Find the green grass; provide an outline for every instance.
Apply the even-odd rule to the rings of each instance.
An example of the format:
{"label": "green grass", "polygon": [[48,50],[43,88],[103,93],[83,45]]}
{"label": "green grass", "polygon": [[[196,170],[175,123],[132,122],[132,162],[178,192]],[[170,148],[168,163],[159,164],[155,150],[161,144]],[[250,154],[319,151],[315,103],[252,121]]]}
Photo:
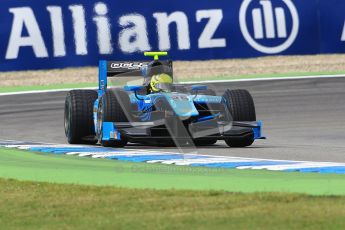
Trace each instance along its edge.
{"label": "green grass", "polygon": [[131,188],[176,189],[207,190],[221,190],[233,192],[292,192],[319,195],[345,195],[345,179],[344,175],[309,173],[296,173],[276,172],[261,170],[214,169],[201,167],[195,167],[140,163],[131,163],[113,160],[85,158],[72,156],[48,154],[42,154],[11,149],[0,148],[0,177],[22,180],[59,183],[67,183],[104,186],[102,185],[108,185]]}
{"label": "green grass", "polygon": [[344,229],[345,223],[345,196],[314,196],[297,194],[275,193],[253,193],[249,194],[237,193],[231,193],[223,191],[196,191],[184,190],[180,191],[172,190],[168,191],[162,190],[117,188],[100,186],[89,186],[27,182],[0,179],[0,223],[1,229],[103,229],[313,229]]}
{"label": "green grass", "polygon": [[[184,82],[194,81],[227,80],[251,79],[262,78],[281,78],[295,76],[305,76],[326,75],[330,75],[345,74],[345,71],[341,71],[337,72],[295,72],[279,74],[263,74],[234,76],[230,76],[208,77],[182,77],[178,78],[179,81]],[[69,89],[78,88],[97,87],[97,83],[82,83],[78,84],[54,84],[38,86],[16,86],[0,87],[0,93],[22,92],[26,91],[39,90],[48,90]]]}

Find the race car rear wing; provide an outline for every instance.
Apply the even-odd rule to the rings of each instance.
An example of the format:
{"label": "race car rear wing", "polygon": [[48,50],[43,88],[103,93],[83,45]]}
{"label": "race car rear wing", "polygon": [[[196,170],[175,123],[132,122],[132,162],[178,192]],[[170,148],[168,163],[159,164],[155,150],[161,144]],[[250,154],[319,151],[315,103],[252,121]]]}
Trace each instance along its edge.
{"label": "race car rear wing", "polygon": [[[112,61],[100,60],[99,63],[99,90],[103,92],[99,93],[102,95],[105,90],[107,87],[107,78],[110,77],[131,77],[131,76],[135,77],[142,76],[142,72],[141,70],[142,68],[147,66],[150,62],[151,61]],[[173,62],[170,60],[160,60],[160,62],[164,65],[169,65],[173,70],[172,66]]]}
{"label": "race car rear wing", "polygon": [[[146,66],[151,62],[149,61],[103,61],[103,60],[99,62],[99,74],[105,75],[108,77],[114,77],[119,75],[128,76],[126,73],[130,73],[131,76],[141,76],[141,69]],[[170,60],[166,60],[162,61],[159,62],[161,62],[165,65],[169,65],[172,70],[172,61]]]}

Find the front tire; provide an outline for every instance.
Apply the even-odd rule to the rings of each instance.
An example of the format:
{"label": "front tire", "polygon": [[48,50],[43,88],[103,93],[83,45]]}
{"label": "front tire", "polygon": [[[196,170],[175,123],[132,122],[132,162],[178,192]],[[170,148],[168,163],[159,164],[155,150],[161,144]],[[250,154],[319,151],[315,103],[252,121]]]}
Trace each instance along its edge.
{"label": "front tire", "polygon": [[67,138],[68,144],[75,144],[90,143],[94,144],[96,142],[92,140],[88,141],[82,139],[85,137],[90,136],[95,136],[93,117],[93,105],[97,97],[97,92],[92,90],[71,90],[67,95],[65,100],[64,121],[65,134]]}
{"label": "front tire", "polygon": [[[101,124],[104,122],[128,122],[128,119],[124,110],[122,106],[126,107],[125,109],[129,110],[130,103],[129,98],[126,92],[121,90],[117,89],[115,90],[107,90],[102,98],[101,98],[99,106],[99,115],[101,119],[97,123]],[[103,128],[101,125],[99,128],[99,133],[98,138],[102,146],[107,147],[124,147],[128,142],[127,138],[121,137],[121,140],[114,140],[106,141],[102,140],[103,132]],[[121,106],[120,100],[123,104]]]}
{"label": "front tire", "polygon": [[[239,90],[228,90],[224,93],[223,97],[230,112],[234,121],[256,121],[256,115],[254,102],[252,97],[247,90],[237,89]],[[245,137],[233,138],[229,138],[225,140],[226,144],[231,147],[246,147],[251,145],[254,141],[254,135],[249,135]]]}

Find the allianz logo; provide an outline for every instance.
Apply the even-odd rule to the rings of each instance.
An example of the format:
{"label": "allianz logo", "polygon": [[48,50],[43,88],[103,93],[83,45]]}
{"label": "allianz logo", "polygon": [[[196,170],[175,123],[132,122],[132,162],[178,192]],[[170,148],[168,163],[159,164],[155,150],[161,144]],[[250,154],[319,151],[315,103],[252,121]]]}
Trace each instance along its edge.
{"label": "allianz logo", "polygon": [[[263,8],[256,8],[252,10],[253,25],[254,31],[254,35],[255,39],[264,39],[264,25],[265,27],[265,33],[267,39],[271,39],[276,38],[276,27],[277,29],[277,36],[280,38],[287,38],[287,32],[286,18],[284,8],[280,7],[273,9],[271,1],[261,0],[260,4]],[[264,19],[264,24],[263,22]]]}
{"label": "allianz logo", "polygon": [[[9,8],[8,10],[13,19],[10,33],[8,39],[5,59],[17,59],[20,55],[22,48],[27,47],[31,48],[35,57],[39,58],[58,57],[62,57],[73,54],[78,56],[89,55],[91,49],[98,49],[98,54],[105,55],[112,55],[118,50],[123,53],[132,53],[152,50],[152,41],[157,41],[158,45],[154,44],[160,50],[170,50],[172,46],[171,43],[171,35],[170,26],[176,26],[176,38],[178,50],[189,50],[195,44],[198,49],[213,48],[222,48],[227,46],[226,42],[226,38],[214,36],[219,28],[223,19],[223,9],[207,9],[197,10],[194,15],[179,11],[169,12],[153,12],[151,15],[147,14],[143,15],[139,13],[125,13],[121,15],[112,14],[109,11],[108,5],[103,2],[98,2],[93,5],[72,4],[66,7],[56,5],[46,6],[46,12],[35,13],[33,8],[27,6]],[[191,41],[190,30],[195,24],[201,24],[201,29],[200,34],[195,41]],[[148,17],[152,17],[156,21],[153,28],[150,33],[148,22]],[[43,20],[37,17],[46,14],[48,14],[48,20]],[[95,37],[97,41],[90,41],[89,37]],[[117,28],[119,32],[114,34],[113,28]],[[66,53],[71,51],[70,47],[74,47],[73,53]],[[66,23],[72,20],[72,25]],[[92,10],[85,9],[92,6]],[[148,36],[156,38],[150,40]],[[7,38],[2,37],[2,42]],[[23,31],[27,32],[23,37]],[[66,33],[66,31],[72,31],[72,33]],[[90,20],[93,25],[89,25]],[[93,46],[94,42],[98,46]],[[52,49],[52,53],[47,52]],[[93,54],[97,50],[92,50]],[[49,40],[53,42],[46,42]]]}
{"label": "allianz logo", "polygon": [[[298,35],[299,25],[299,18],[297,10],[294,4],[291,0],[244,0],[240,9],[240,27],[246,41],[255,49],[263,53],[272,54],[279,53],[289,48],[293,43]],[[268,46],[263,44],[265,40],[282,39],[281,43],[275,46]],[[288,32],[287,16],[290,16],[292,20],[291,30]],[[249,33],[249,27],[252,23],[253,33]],[[273,3],[279,6],[273,7]],[[255,7],[251,6],[255,4]]]}
{"label": "allianz logo", "polygon": [[344,21],[343,31],[341,35],[341,39],[339,39],[343,42],[345,42],[345,23]]}

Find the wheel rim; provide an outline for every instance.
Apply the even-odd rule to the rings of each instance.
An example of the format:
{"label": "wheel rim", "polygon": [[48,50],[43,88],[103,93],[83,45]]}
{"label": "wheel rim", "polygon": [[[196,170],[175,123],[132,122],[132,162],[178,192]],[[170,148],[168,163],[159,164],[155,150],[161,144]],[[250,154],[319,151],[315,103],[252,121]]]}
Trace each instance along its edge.
{"label": "wheel rim", "polygon": [[98,139],[101,143],[102,137],[103,121],[103,104],[101,100],[99,103],[99,106],[97,112],[97,133]]}
{"label": "wheel rim", "polygon": [[70,130],[70,126],[71,110],[71,106],[69,102],[67,100],[65,104],[64,117],[64,122],[65,134],[68,138],[69,136]]}

